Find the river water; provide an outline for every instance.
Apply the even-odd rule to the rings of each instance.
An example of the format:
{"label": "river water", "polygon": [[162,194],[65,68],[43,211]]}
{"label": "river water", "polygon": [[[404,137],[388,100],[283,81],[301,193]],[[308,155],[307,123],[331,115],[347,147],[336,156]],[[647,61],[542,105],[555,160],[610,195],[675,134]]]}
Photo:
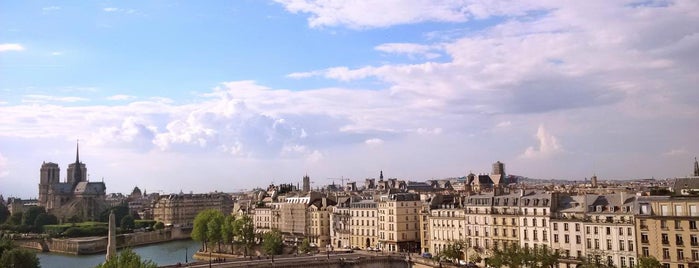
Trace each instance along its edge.
{"label": "river water", "polygon": [[[151,260],[160,266],[179,263],[185,263],[185,256],[188,255],[187,260],[192,263],[192,256],[200,247],[202,243],[191,240],[180,240],[169,242],[150,245],[134,248],[135,252],[140,255],[142,259],[146,259]],[[87,255],[68,255],[52,253],[37,253],[42,268],[82,268],[93,267],[105,261],[105,254]]]}

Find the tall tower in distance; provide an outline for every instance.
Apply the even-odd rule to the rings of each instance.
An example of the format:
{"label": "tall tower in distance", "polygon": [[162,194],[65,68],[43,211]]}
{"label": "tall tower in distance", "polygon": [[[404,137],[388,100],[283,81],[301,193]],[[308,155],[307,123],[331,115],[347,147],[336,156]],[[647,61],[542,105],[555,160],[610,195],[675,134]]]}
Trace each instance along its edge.
{"label": "tall tower in distance", "polygon": [[493,164],[492,171],[492,175],[505,175],[505,167],[503,162],[497,161],[497,162]]}
{"label": "tall tower in distance", "polygon": [[694,174],[692,175],[696,176],[699,176],[699,162],[698,162],[696,157],[695,156],[694,169]]}
{"label": "tall tower in distance", "polygon": [[39,196],[38,202],[40,206],[47,207],[48,199],[48,194],[50,186],[53,184],[59,183],[60,175],[60,169],[57,163],[48,162],[50,163],[43,162],[40,171]]}
{"label": "tall tower in distance", "polygon": [[310,192],[310,179],[308,175],[306,174],[303,178],[303,192]]}
{"label": "tall tower in distance", "polygon": [[86,181],[86,176],[87,172],[85,164],[79,161],[79,144],[76,143],[76,161],[68,166],[67,173],[67,182],[73,186],[77,185],[80,181]]}

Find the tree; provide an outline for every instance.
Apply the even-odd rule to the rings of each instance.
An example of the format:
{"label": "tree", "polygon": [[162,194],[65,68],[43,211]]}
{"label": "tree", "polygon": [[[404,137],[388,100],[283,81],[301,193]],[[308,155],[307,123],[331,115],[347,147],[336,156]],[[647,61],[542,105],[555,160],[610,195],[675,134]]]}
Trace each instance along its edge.
{"label": "tree", "polygon": [[153,226],[154,229],[156,230],[160,230],[164,228],[164,223],[162,222],[156,222]]}
{"label": "tree", "polygon": [[283,245],[282,237],[281,233],[277,230],[273,230],[268,232],[263,235],[262,244],[262,248],[265,253],[269,255],[276,255],[282,253]]}
{"label": "tree", "polygon": [[236,218],[233,224],[233,229],[234,241],[238,244],[242,244],[244,248],[244,256],[247,256],[248,252],[255,244],[255,233],[254,226],[252,218],[247,215],[242,215],[244,216]]}
{"label": "tree", "polygon": [[18,212],[11,214],[11,215],[7,221],[7,223],[8,223],[12,225],[20,225],[22,221],[23,216],[23,212]]}
{"label": "tree", "polygon": [[[222,213],[220,211],[213,209],[208,209],[202,211],[198,213],[194,220],[194,224],[193,229],[191,235],[193,240],[202,242],[204,250],[208,250],[207,244],[210,240],[209,239],[209,221],[213,218],[218,216],[223,217]],[[220,235],[220,229],[219,232]]]}
{"label": "tree", "polygon": [[130,215],[127,215],[123,217],[120,222],[120,227],[121,225],[122,230],[132,230],[135,226],[135,222],[134,218]]}
{"label": "tree", "polygon": [[142,260],[141,257],[132,250],[128,248],[123,250],[118,254],[109,258],[105,263],[97,265],[95,268],[158,268],[157,264],[149,260]]}
{"label": "tree", "polygon": [[10,213],[8,209],[4,204],[0,203],[0,224],[4,223],[10,217]]}
{"label": "tree", "polygon": [[43,227],[46,225],[50,225],[59,223],[58,222],[58,220],[56,216],[51,214],[43,213],[38,215],[33,223],[34,229],[38,232],[43,232]]}
{"label": "tree", "polygon": [[487,259],[486,264],[495,267],[501,267],[505,266],[513,268],[524,267],[556,267],[560,255],[546,247],[535,250],[531,250],[528,248],[523,248],[515,244],[514,245],[508,246],[503,249],[495,249],[492,256]]}
{"label": "tree", "polygon": [[218,249],[220,253],[220,244],[222,241],[222,227],[224,219],[225,219],[222,213],[217,211],[219,213],[213,213],[209,219],[207,223],[207,240],[210,242],[216,242],[218,245]]}
{"label": "tree", "polygon": [[310,245],[310,241],[308,238],[304,238],[299,246],[298,250],[302,253],[306,253],[310,252],[311,249]]}
{"label": "tree", "polygon": [[45,207],[37,206],[32,206],[34,207],[29,207],[23,214],[21,222],[21,225],[31,225],[33,226],[36,219],[40,214],[45,214],[46,212],[44,208]]}
{"label": "tree", "polygon": [[12,240],[8,239],[0,239],[0,256],[2,256],[4,252],[8,251],[14,248],[15,248],[15,246]]}
{"label": "tree", "polygon": [[102,222],[108,222],[109,220],[109,215],[111,211],[113,211],[115,215],[115,224],[117,224],[117,227],[121,227],[121,222],[123,218],[130,214],[128,203],[125,203],[125,202],[118,205],[112,207],[105,210],[100,214],[99,221]]}
{"label": "tree", "polygon": [[650,257],[640,257],[639,259],[639,263],[638,267],[641,268],[657,268],[661,267],[661,265],[659,261],[653,257],[652,256]]}
{"label": "tree", "polygon": [[229,215],[224,218],[223,223],[221,227],[221,232],[222,242],[225,244],[230,244],[231,246],[231,251],[232,253],[233,231],[233,222],[235,218],[233,216]]}
{"label": "tree", "polygon": [[463,259],[463,250],[466,249],[466,245],[464,241],[460,240],[461,241],[457,241],[447,244],[445,248],[439,252],[438,257],[440,259],[455,262],[461,259]]}
{"label": "tree", "polygon": [[0,258],[0,267],[26,268],[36,268],[40,267],[40,263],[38,258],[34,252],[25,249],[19,248],[14,248],[4,252]]}

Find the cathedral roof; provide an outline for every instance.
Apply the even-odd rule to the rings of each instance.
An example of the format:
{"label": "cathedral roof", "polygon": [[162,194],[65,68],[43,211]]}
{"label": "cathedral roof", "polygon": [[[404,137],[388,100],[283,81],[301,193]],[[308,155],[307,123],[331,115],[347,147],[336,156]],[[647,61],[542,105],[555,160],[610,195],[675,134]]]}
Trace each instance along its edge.
{"label": "cathedral roof", "polygon": [[104,195],[106,190],[106,185],[102,182],[92,182],[80,181],[76,186],[74,192],[75,194],[92,195]]}

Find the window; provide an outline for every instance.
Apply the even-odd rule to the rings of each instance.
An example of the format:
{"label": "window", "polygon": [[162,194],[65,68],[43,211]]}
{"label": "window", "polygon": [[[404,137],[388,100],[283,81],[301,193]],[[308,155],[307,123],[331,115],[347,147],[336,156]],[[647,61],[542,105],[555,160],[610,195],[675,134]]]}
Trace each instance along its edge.
{"label": "window", "polygon": [[662,235],[661,233],[662,240],[662,244],[669,244],[669,239],[668,234],[663,233]]}
{"label": "window", "polygon": [[641,236],[641,242],[644,243],[649,243],[648,236],[648,234],[646,233],[642,233]]}
{"label": "window", "polygon": [[628,240],[627,243],[628,241],[628,249],[629,251],[633,251],[633,246],[634,244],[632,240]]}
{"label": "window", "polygon": [[675,216],[684,216],[683,209],[682,205],[675,205]]}
{"label": "window", "polygon": [[594,234],[598,234],[598,228],[596,225],[594,228]]}
{"label": "window", "polygon": [[664,216],[669,216],[669,207],[666,205],[661,205],[661,215]]}
{"label": "window", "polygon": [[676,230],[680,230],[682,229],[681,226],[681,221],[679,220],[675,220],[674,222],[674,226]]}
{"label": "window", "polygon": [[606,233],[607,235],[611,235],[611,227],[606,227]]}
{"label": "window", "polygon": [[670,253],[668,248],[663,248],[663,259],[667,260],[670,259]]}
{"label": "window", "polygon": [[575,231],[579,232],[580,230],[580,225],[581,224],[577,223],[575,225]]}
{"label": "window", "polygon": [[569,229],[569,227],[568,223],[564,223],[564,231],[568,231]]}
{"label": "window", "polygon": [[567,234],[565,235],[564,236],[564,242],[566,243],[570,243],[569,235]]}
{"label": "window", "polygon": [[697,229],[697,225],[695,220],[690,220],[689,223],[689,227],[691,230],[695,230]]}
{"label": "window", "polygon": [[694,250],[690,251],[692,252],[692,260],[695,261],[699,261],[699,250]]}
{"label": "window", "polygon": [[661,227],[662,229],[666,229],[668,228],[667,225],[667,221],[665,220],[661,220]]}
{"label": "window", "polygon": [[607,250],[612,250],[612,241],[611,239],[607,239]]}
{"label": "window", "polygon": [[683,249],[677,249],[677,260],[680,261],[684,260],[684,254]]}
{"label": "window", "polygon": [[635,261],[633,257],[629,257],[629,267],[632,268],[635,266]]}
{"label": "window", "polygon": [[649,248],[647,247],[643,247],[642,249],[642,253],[644,257],[648,257],[649,255]]}
{"label": "window", "polygon": [[595,239],[595,249],[600,249],[600,245],[599,241],[600,243],[599,239]]}
{"label": "window", "polygon": [[592,246],[591,245],[591,239],[589,238],[587,238],[586,242],[586,246],[589,250]]}
{"label": "window", "polygon": [[619,249],[620,251],[624,251],[625,244],[623,240],[619,240]]}
{"label": "window", "polygon": [[586,234],[590,234],[590,227],[588,226],[586,226]]}
{"label": "window", "polygon": [[626,258],[624,257],[620,257],[620,266],[622,267],[626,267]]}
{"label": "window", "polygon": [[558,234],[554,234],[553,236],[555,244],[556,243],[558,243],[559,242],[559,238]]}
{"label": "window", "polygon": [[699,246],[699,240],[697,236],[697,235],[692,234],[691,236],[690,234],[690,242],[691,246]]}
{"label": "window", "polygon": [[556,231],[558,230],[558,224],[557,223],[553,223],[553,230]]}
{"label": "window", "polygon": [[576,235],[576,244],[581,244],[581,236],[580,235]]}
{"label": "window", "polygon": [[533,239],[534,241],[538,241],[538,234],[537,230],[533,230]]}

